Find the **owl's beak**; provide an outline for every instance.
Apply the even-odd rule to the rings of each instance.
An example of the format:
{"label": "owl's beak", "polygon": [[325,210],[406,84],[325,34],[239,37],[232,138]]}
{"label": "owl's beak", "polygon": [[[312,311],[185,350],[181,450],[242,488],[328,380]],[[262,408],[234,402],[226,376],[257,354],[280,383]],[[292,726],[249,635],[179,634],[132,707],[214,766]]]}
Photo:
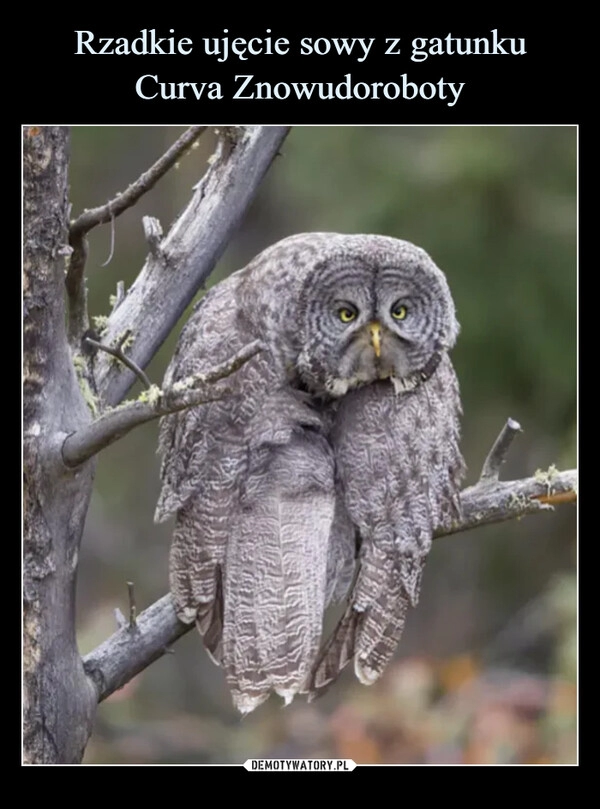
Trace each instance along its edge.
{"label": "owl's beak", "polygon": [[376,321],[369,324],[369,330],[371,337],[371,341],[377,358],[380,358],[381,354],[381,324]]}

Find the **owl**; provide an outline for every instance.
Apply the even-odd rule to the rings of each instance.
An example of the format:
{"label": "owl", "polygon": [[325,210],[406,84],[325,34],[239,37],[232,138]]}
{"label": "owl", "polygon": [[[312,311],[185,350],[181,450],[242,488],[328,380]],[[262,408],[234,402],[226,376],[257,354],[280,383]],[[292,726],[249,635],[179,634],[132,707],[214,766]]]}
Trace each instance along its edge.
{"label": "owl", "polygon": [[[187,376],[209,370],[258,338],[265,348],[227,380],[231,392],[224,398],[164,417],[160,426],[162,488],[155,516],[158,522],[175,515],[170,561],[170,586],[179,619],[196,624],[209,656],[222,667],[236,707],[246,714],[275,692],[288,704],[297,693],[319,694],[350,661],[360,682],[370,685],[380,676],[397,647],[409,608],[417,604],[423,569],[435,528],[458,516],[460,482],[465,469],[459,447],[460,395],[449,354],[459,329],[446,277],[424,250],[408,242],[385,236],[308,233],[284,238],[207,293],[186,323],[164,380],[165,389]],[[344,600],[343,614],[330,638],[323,642],[323,617],[329,603]]]}

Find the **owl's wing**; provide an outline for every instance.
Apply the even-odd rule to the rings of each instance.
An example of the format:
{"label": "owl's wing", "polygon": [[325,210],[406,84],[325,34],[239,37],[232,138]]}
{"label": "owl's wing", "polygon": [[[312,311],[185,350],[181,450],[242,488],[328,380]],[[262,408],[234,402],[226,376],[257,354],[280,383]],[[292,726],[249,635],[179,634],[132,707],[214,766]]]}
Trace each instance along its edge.
{"label": "owl's wing", "polygon": [[[212,461],[219,454],[218,447],[223,441],[239,439],[236,421],[238,401],[235,396],[230,399],[183,410],[161,419],[159,433],[159,451],[162,455],[161,474],[161,490],[155,512],[155,522],[161,522],[172,516],[198,492],[203,491],[209,486],[214,471]],[[208,371],[235,354],[252,339],[250,335],[245,335],[236,327],[235,308],[233,304],[234,284],[229,279],[213,289],[196,305],[181,334],[163,381],[163,389],[168,390],[175,383],[191,375]],[[231,378],[240,390],[251,383],[256,390],[261,387],[261,370],[266,361],[260,354],[248,362]]]}
{"label": "owl's wing", "polygon": [[332,438],[346,509],[359,534],[360,546],[356,576],[345,613],[321,653],[313,671],[310,691],[316,693],[337,677],[342,668],[353,658],[356,676],[368,685],[378,678],[394,653],[402,632],[408,607],[417,604],[424,562],[431,546],[434,529],[457,513],[459,484],[465,467],[458,447],[460,403],[456,376],[446,355],[433,376],[414,391],[396,395],[390,382],[380,382],[352,391],[340,403]]}
{"label": "owl's wing", "polygon": [[[179,617],[186,622],[195,621],[211,657],[223,667],[235,704],[243,713],[251,710],[267,698],[272,689],[289,701],[305,684],[319,647],[326,590],[327,545],[334,507],[332,451],[322,433],[321,416],[308,405],[302,395],[283,385],[267,350],[245,364],[235,375],[236,396],[168,416],[161,424],[160,446],[163,453],[163,488],[157,509],[157,519],[177,514],[170,556],[170,584]],[[211,292],[186,326],[167,375],[167,384],[215,365],[260,335],[248,334],[231,313],[232,296],[223,283]]]}
{"label": "owl's wing", "polygon": [[[333,483],[333,460],[327,440],[318,432],[306,427],[302,431],[296,427],[286,444],[263,443],[251,449],[251,461],[241,503],[242,513],[229,522],[224,623],[220,655],[235,702],[241,711],[250,710],[264,700],[272,688],[289,703],[296,692],[304,689],[319,649],[325,603],[327,547],[334,506]],[[276,407],[280,419],[283,404],[281,400]]]}

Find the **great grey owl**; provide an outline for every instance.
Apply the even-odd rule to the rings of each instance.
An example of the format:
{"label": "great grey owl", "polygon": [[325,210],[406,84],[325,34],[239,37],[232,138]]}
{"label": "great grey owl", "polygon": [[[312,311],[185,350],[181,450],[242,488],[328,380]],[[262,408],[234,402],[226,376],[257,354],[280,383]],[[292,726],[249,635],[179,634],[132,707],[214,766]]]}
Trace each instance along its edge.
{"label": "great grey owl", "polygon": [[[180,620],[196,624],[211,658],[223,667],[236,707],[245,714],[275,691],[288,703],[296,693],[318,694],[351,659],[358,679],[368,685],[379,677],[398,645],[408,607],[417,603],[423,568],[435,527],[457,516],[463,462],[458,444],[461,407],[457,380],[448,355],[459,330],[446,277],[423,250],[410,243],[386,236],[309,233],[289,237],[265,250],[248,265],[211,289],[186,323],[165,378],[164,388],[190,375],[210,369],[259,337],[265,348],[227,381],[235,388],[228,398],[169,415],[161,421],[162,487],[155,519],[176,515],[170,559],[170,585]],[[324,611],[329,602],[347,597],[346,609],[330,639],[321,644]]]}

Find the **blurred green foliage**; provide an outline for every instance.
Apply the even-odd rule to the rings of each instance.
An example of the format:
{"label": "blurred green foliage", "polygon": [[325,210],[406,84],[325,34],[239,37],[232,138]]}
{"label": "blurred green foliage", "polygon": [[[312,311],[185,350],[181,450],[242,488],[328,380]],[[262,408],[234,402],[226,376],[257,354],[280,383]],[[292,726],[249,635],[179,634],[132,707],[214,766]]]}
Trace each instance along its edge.
{"label": "blurred green foliage", "polygon": [[[574,127],[294,127],[243,223],[211,279],[211,283],[242,266],[264,247],[291,233],[312,230],[386,233],[424,246],[448,277],[463,329],[453,355],[464,399],[463,447],[473,482],[499,429],[508,416],[518,419],[525,430],[512,447],[503,476],[521,478],[555,462],[562,469],[576,465],[576,222],[577,132]],[[484,654],[494,638],[521,615],[522,606],[542,597],[543,631],[534,619],[519,634],[518,649],[503,648],[489,665],[511,664],[517,670],[573,679],[575,663],[575,509],[566,506],[551,514],[488,528],[435,543],[426,573],[421,603],[410,619],[398,656],[427,655],[440,661],[464,654]],[[244,760],[252,749],[266,755],[277,747],[265,729],[278,705],[263,706],[261,716],[238,725],[220,672],[209,663],[196,637],[187,636],[176,647],[176,654],[153,665],[120,698],[100,709],[98,733],[87,760]],[[158,490],[155,423],[140,428],[102,454],[81,555],[79,626],[81,650],[86,651],[113,631],[112,607],[124,605],[127,579],[135,580],[140,609],[167,589],[168,526],[153,526],[152,515]],[[215,134],[207,133],[193,151],[131,210],[116,220],[114,257],[105,268],[111,241],[108,225],[92,232],[87,270],[91,315],[106,315],[118,280],[132,284],[146,256],[140,217],[147,214],[160,218],[165,232],[187,201],[212,151]],[[77,127],[73,129],[71,175],[72,215],[108,200],[146,169],[184,129],[180,127]],[[314,709],[327,717],[358,699],[378,701],[379,685],[365,693],[347,677]],[[172,729],[166,736],[203,731],[204,744],[149,743],[157,721]],[[178,326],[147,370],[153,381],[160,381],[180,330]],[[547,745],[533,745],[539,758],[573,760],[572,733],[555,755]],[[306,706],[291,706],[276,735],[297,715],[301,724]],[[167,723],[185,715],[187,720],[177,732]],[[122,751],[124,737],[137,739],[127,754]]]}

